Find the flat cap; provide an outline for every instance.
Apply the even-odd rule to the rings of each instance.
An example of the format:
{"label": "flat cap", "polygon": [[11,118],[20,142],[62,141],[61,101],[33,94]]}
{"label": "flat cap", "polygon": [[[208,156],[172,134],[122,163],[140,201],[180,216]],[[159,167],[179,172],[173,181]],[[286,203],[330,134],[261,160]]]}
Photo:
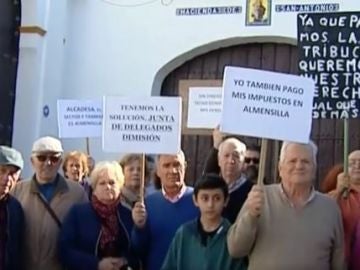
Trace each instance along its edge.
{"label": "flat cap", "polygon": [[47,152],[62,153],[63,151],[61,141],[53,137],[47,136],[46,137],[42,137],[35,141],[32,148],[32,152],[34,153],[43,152]]}
{"label": "flat cap", "polygon": [[0,165],[12,165],[18,167],[20,170],[23,169],[24,163],[21,153],[15,149],[7,146],[0,146]]}

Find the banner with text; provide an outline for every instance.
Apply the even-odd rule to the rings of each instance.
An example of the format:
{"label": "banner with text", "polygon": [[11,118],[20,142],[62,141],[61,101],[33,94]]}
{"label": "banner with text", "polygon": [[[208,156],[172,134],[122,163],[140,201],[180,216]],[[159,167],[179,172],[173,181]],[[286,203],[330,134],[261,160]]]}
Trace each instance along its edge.
{"label": "banner with text", "polygon": [[101,137],[102,133],[102,100],[57,100],[58,123],[59,137],[62,138],[70,138]]}
{"label": "banner with text", "polygon": [[109,152],[131,153],[166,154],[174,154],[180,152],[181,126],[181,98],[177,97],[144,97],[140,98],[120,97],[104,97],[103,140],[103,150]]}
{"label": "banner with text", "polygon": [[189,128],[204,128],[213,129],[220,123],[222,104],[222,87],[189,87],[188,111],[187,126]]}
{"label": "banner with text", "polygon": [[283,140],[306,143],[309,141],[312,119],[311,115],[313,98],[315,85],[312,79],[297,76],[260,70],[235,67],[226,67],[224,72],[223,91],[223,109],[221,119],[220,130],[227,133],[272,139]]}
{"label": "banner with text", "polygon": [[360,12],[342,12],[340,13],[324,13],[302,14],[298,14],[298,33],[299,63],[298,63],[300,74],[314,79],[316,83],[316,88],[313,106],[313,118],[356,118],[360,117],[360,18]]}

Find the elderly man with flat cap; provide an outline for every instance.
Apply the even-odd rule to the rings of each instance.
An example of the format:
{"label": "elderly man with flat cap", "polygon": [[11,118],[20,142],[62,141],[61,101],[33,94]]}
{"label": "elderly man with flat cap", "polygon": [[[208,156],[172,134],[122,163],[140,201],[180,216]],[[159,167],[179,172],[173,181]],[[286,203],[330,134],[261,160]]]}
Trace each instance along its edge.
{"label": "elderly man with flat cap", "polygon": [[19,202],[9,194],[10,189],[13,187],[18,180],[24,164],[21,154],[15,149],[5,146],[0,146],[0,269],[13,270],[23,269],[22,264],[22,253],[24,222],[24,216],[22,208]]}
{"label": "elderly man with flat cap", "polygon": [[35,173],[29,181],[22,181],[17,184],[11,193],[19,200],[24,210],[25,218],[25,254],[24,263],[27,270],[52,270],[63,269],[57,257],[57,239],[60,227],[64,217],[72,206],[77,203],[87,202],[87,196],[84,190],[78,183],[64,179],[58,172],[62,162],[63,149],[61,143],[58,139],[51,137],[43,137],[34,142],[32,150],[31,161]]}

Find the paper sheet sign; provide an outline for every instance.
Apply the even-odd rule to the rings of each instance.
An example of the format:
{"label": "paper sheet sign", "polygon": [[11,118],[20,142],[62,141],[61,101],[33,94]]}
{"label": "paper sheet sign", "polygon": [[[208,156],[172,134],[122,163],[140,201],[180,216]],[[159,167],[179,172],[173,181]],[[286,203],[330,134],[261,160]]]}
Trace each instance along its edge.
{"label": "paper sheet sign", "polygon": [[59,138],[71,138],[100,137],[102,134],[102,103],[101,99],[99,100],[58,100],[57,104],[58,118],[58,122]]}
{"label": "paper sheet sign", "polygon": [[190,87],[189,92],[188,110],[187,127],[190,128],[205,128],[214,129],[220,123],[222,104],[222,87]]}
{"label": "paper sheet sign", "polygon": [[126,153],[171,154],[175,154],[180,151],[181,125],[181,98],[177,97],[147,97],[143,98],[117,97],[104,97],[104,116],[103,139],[103,147],[104,151]]}
{"label": "paper sheet sign", "polygon": [[225,67],[223,86],[223,108],[220,128],[223,132],[270,139],[285,140],[303,143],[307,143],[309,141],[312,119],[312,106],[315,87],[315,82],[311,79],[298,76],[246,68],[232,67]]}

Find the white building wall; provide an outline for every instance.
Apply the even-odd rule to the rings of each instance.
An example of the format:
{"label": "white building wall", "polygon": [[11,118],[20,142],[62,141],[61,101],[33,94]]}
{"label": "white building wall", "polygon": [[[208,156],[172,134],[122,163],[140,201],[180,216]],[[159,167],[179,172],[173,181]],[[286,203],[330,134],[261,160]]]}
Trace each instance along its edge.
{"label": "white building wall", "polygon": [[[23,11],[22,25],[39,25],[48,32],[43,38],[32,34],[22,34],[21,39],[13,140],[13,145],[24,153],[26,159],[30,155],[32,142],[41,135],[57,135],[56,100],[60,98],[83,99],[91,99],[100,98],[104,95],[138,96],[159,95],[162,81],[174,68],[197,55],[222,47],[251,42],[278,42],[296,44],[296,12],[275,13],[275,4],[297,4],[338,3],[341,11],[360,10],[360,1],[336,0],[310,0],[273,0],[271,26],[245,26],[246,0],[201,0],[197,1],[183,0],[71,0],[54,1],[46,0],[25,0],[23,4]],[[242,6],[242,14],[189,16],[176,16],[176,7]],[[98,160],[109,158],[117,158],[121,155],[110,155],[101,151],[101,139],[90,139],[91,154]],[[77,149],[86,150],[85,139],[62,139],[66,150]],[[43,114],[43,106],[48,106],[50,112],[47,118]],[[25,175],[29,175],[30,169],[28,165],[25,169]]]}

